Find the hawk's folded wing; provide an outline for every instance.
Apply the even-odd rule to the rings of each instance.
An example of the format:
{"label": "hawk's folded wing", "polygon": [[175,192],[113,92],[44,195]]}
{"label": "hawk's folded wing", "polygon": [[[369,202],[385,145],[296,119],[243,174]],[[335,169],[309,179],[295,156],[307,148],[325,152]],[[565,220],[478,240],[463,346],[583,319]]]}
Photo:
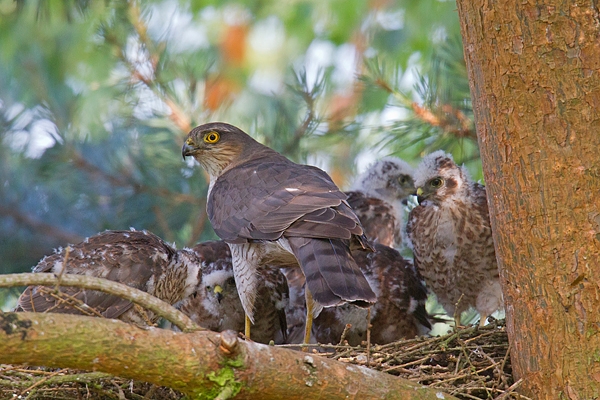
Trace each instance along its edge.
{"label": "hawk's folded wing", "polygon": [[358,220],[346,202],[346,195],[337,188],[328,175],[318,168],[292,163],[282,158],[270,159],[266,157],[240,165],[225,172],[216,182],[210,193],[207,209],[211,223],[219,236],[229,243],[242,243],[253,239],[276,240],[282,236],[295,237],[329,238],[350,239],[353,235],[363,235],[362,229]]}

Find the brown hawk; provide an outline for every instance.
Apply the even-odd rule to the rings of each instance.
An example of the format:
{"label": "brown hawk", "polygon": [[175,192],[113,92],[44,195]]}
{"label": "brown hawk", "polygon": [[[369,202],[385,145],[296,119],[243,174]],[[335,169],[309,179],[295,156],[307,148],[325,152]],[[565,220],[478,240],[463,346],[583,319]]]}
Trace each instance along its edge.
{"label": "brown hawk", "polygon": [[402,247],[403,216],[404,212],[403,201],[414,192],[413,169],[407,162],[395,157],[386,157],[375,162],[363,173],[356,179],[350,191],[346,193],[348,197],[348,202],[359,218],[368,238],[389,247]]}
{"label": "brown hawk", "polygon": [[457,166],[454,162],[452,156],[441,151],[437,151],[424,157],[415,173],[415,181],[419,203],[409,214],[407,226],[407,235],[414,254],[415,265],[423,276],[429,289],[435,293],[439,302],[450,315],[456,315],[455,324],[460,324],[460,313],[472,306],[481,314],[480,324],[483,325],[490,314],[502,308],[503,303],[498,270],[492,237],[485,187],[479,183],[473,182],[465,168]]}
{"label": "brown hawk", "polygon": [[[245,314],[237,290],[235,283],[230,249],[224,241],[208,241],[192,247],[202,262],[202,279],[195,292],[180,303],[179,309],[186,314],[199,325],[208,329],[219,332],[226,330],[244,331],[245,325]],[[288,287],[284,276],[279,269],[269,268],[263,268],[258,271],[259,279],[255,304],[255,312],[261,316],[252,327],[252,339],[257,342],[268,343],[272,340],[277,344],[285,343],[287,332],[287,325],[285,317],[285,308],[288,303]]]}
{"label": "brown hawk", "polygon": [[[118,282],[146,292],[170,304],[174,304],[191,294],[195,290],[201,276],[200,261],[194,252],[188,249],[178,251],[155,235],[147,231],[132,230],[128,231],[106,231],[91,237],[80,243],[68,246],[69,252],[63,247],[53,254],[45,257],[33,268],[33,272],[77,274],[98,277]],[[40,286],[28,286],[20,296],[15,311],[49,312],[92,315],[119,319],[141,325],[150,325],[156,323],[159,318],[152,313],[141,309],[128,300],[101,292],[73,287],[60,287],[60,293],[55,293],[54,289]]]}
{"label": "brown hawk", "polygon": [[[404,259],[398,251],[380,244],[375,244],[375,253],[353,252],[355,258],[377,296],[377,301],[371,308],[371,342],[377,344],[385,344],[405,338],[410,338],[424,334],[432,328],[425,306],[427,291],[421,277],[409,260]],[[345,338],[351,346],[357,346],[367,339],[368,311],[347,303],[336,307],[324,309],[313,322],[312,337],[319,343],[338,343],[348,323],[351,327],[346,331]],[[302,281],[292,274],[290,280],[290,297],[293,301],[287,310],[290,329],[290,341],[298,344],[298,323],[295,323],[304,305],[297,293],[302,291]]]}
{"label": "brown hawk", "polygon": [[307,341],[313,316],[317,315],[321,307],[329,307],[349,302],[368,307],[376,298],[350,252],[350,247],[371,249],[358,219],[346,201],[346,195],[341,192],[325,172],[315,167],[294,163],[275,151],[259,143],[237,127],[224,123],[210,123],[195,128],[189,133],[182,149],[183,157],[192,156],[204,167],[210,176],[207,206],[208,217],[216,233],[230,246],[235,279],[243,307],[247,316],[246,333],[249,337],[250,321],[254,322],[254,305],[258,283],[257,270],[263,265],[300,266],[307,280]]}

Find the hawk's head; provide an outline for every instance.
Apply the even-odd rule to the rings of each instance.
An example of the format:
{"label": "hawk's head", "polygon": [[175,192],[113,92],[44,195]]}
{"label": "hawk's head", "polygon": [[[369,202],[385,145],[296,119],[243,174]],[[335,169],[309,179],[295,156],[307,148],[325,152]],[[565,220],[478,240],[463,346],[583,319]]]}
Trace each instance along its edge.
{"label": "hawk's head", "polygon": [[405,198],[415,191],[413,178],[414,170],[407,162],[395,157],[385,157],[372,164],[357,180],[353,186],[352,190],[359,190],[364,192],[370,196],[382,199],[391,203]]}
{"label": "hawk's head", "polygon": [[457,166],[450,154],[439,150],[424,157],[415,172],[415,185],[417,188],[417,195],[420,203],[424,200],[431,200],[438,203],[461,192],[470,179],[466,170],[462,167]]}
{"label": "hawk's head", "polygon": [[241,157],[245,153],[252,152],[251,148],[257,145],[262,146],[240,129],[230,124],[217,122],[201,125],[195,128],[188,134],[186,139],[182,148],[182,155],[185,160],[185,156],[193,156],[206,170],[212,178],[218,177],[229,166]]}

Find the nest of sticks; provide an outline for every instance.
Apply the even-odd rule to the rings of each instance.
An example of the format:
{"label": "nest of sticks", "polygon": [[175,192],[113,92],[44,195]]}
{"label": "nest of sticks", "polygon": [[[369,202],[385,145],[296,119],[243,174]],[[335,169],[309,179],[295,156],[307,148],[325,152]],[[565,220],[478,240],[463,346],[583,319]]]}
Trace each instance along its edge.
{"label": "nest of sticks", "polygon": [[[312,351],[340,361],[364,366],[401,377],[431,387],[437,388],[460,399],[511,399],[528,400],[516,392],[521,382],[513,380],[509,352],[509,348],[504,321],[494,321],[483,328],[469,327],[452,331],[443,336],[417,338],[381,345],[352,347],[345,345],[314,345]],[[116,377],[104,373],[76,371],[67,369],[53,369],[8,365],[0,365],[0,398],[12,399],[154,399],[177,400],[184,398],[183,394],[172,389]]]}
{"label": "nest of sticks", "polygon": [[516,392],[522,381],[515,382],[512,376],[512,369],[510,361],[510,349],[504,320],[495,320],[484,327],[472,326],[452,330],[444,335],[432,337],[420,337],[387,344],[361,348],[337,346],[319,346],[330,353],[330,357],[345,362],[366,366],[373,369],[395,375],[429,387],[435,388],[461,399],[510,399],[529,400]]}

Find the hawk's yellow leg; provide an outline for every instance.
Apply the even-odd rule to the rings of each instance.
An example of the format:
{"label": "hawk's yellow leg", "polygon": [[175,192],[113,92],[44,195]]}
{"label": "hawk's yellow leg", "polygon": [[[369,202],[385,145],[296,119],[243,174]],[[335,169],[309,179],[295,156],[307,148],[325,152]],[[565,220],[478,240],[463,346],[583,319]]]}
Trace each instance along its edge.
{"label": "hawk's yellow leg", "polygon": [[244,334],[246,339],[250,339],[251,323],[251,322],[250,318],[246,315],[245,316],[245,330]]}
{"label": "hawk's yellow leg", "polygon": [[[306,286],[305,288],[305,295],[307,312],[305,326],[305,331],[303,344],[309,344],[310,342],[313,318],[314,305],[315,303],[311,293]],[[308,347],[304,347],[302,351],[308,351]]]}
{"label": "hawk's yellow leg", "polygon": [[480,314],[480,318],[479,327],[483,327],[485,324],[487,320],[488,315],[484,313],[485,314]]}

